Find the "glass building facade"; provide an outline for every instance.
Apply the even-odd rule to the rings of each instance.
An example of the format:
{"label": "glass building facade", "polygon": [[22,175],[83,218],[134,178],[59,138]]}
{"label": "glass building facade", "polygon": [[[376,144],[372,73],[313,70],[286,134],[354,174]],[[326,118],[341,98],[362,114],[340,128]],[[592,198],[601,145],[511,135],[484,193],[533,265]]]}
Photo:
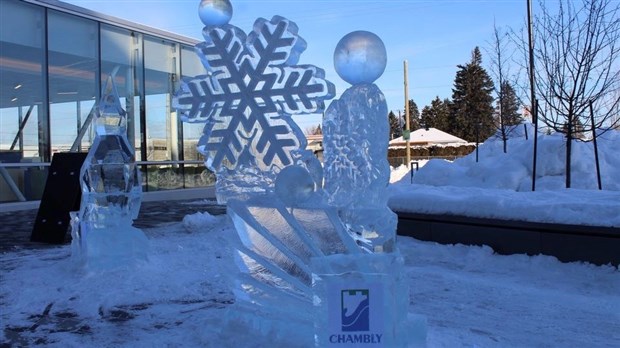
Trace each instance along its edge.
{"label": "glass building facade", "polygon": [[121,101],[128,115],[128,138],[134,145],[137,160],[142,170],[144,191],[191,188],[212,185],[215,177],[204,167],[202,156],[197,153],[196,146],[204,125],[182,123],[171,105],[173,93],[178,89],[182,78],[205,74],[204,69],[193,49],[197,41],[94,12],[62,2],[46,0],[0,0],[0,203],[40,199],[53,155],[58,152],[87,152],[93,140],[94,107],[101,96],[102,83],[111,75],[115,81]]}

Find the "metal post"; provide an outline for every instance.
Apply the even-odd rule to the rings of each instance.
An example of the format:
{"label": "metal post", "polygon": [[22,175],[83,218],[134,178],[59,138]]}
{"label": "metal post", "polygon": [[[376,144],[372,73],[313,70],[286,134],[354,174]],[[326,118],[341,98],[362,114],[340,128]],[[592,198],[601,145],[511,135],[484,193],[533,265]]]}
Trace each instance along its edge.
{"label": "metal post", "polygon": [[[81,114],[82,111],[81,106],[81,101],[78,100],[77,103],[77,107],[76,111],[77,117],[77,133],[79,134],[82,125]],[[77,148],[77,152],[81,152],[81,138]]]}
{"label": "metal post", "polygon": [[590,101],[589,106],[591,115],[591,119],[593,138],[593,143],[594,147],[595,157],[597,176],[597,181],[599,190],[602,190],[602,186],[600,170],[600,166],[598,153],[597,138],[594,117],[594,113],[593,108],[592,101]]}
{"label": "metal post", "polygon": [[[408,89],[408,61],[404,59],[404,84],[405,106],[405,129],[409,134],[410,130],[410,117]],[[406,156],[407,164],[411,162],[410,140],[406,138]]]}
{"label": "metal post", "polygon": [[[10,150],[13,150],[19,141],[21,153],[23,154],[23,131],[33,110],[35,105],[31,105],[26,113],[25,117],[21,121],[19,125],[18,131],[10,147]],[[20,109],[21,111],[21,106]]]}
{"label": "metal post", "polygon": [[528,30],[529,52],[529,76],[530,80],[531,106],[532,117],[534,124],[535,131],[534,136],[534,140],[532,176],[532,191],[535,191],[537,156],[538,121],[538,104],[536,100],[535,89],[534,57],[534,46],[532,16],[532,11],[531,0],[527,0],[527,10]]}
{"label": "metal post", "polygon": [[478,163],[478,148],[480,145],[480,122],[479,122],[477,123],[476,124],[476,163]]}

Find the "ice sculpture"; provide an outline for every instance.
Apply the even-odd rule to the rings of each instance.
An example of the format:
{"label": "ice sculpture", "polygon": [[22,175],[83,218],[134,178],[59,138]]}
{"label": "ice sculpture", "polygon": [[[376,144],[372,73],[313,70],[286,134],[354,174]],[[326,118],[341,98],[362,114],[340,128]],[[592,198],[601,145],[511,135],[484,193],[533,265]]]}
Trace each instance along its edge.
{"label": "ice sculpture", "polygon": [[141,202],[141,176],[134,157],[134,151],[127,138],[126,122],[126,112],[122,108],[114,82],[111,76],[107,79],[95,116],[95,126],[96,136],[85,160],[80,173],[82,194],[80,210],[78,216],[72,215],[72,243],[73,257],[90,268],[105,269],[128,265],[147,258],[148,240],[142,231],[132,226],[132,222],[138,215]]}
{"label": "ice sculpture", "polygon": [[386,62],[385,46],[376,35],[366,32],[356,32],[346,36],[338,46],[335,58],[336,68],[340,76],[354,85],[329,107],[324,123],[326,147],[326,191],[322,190],[323,170],[317,159],[307,150],[304,136],[290,115],[320,112],[326,99],[334,96],[334,86],[324,79],[323,71],[311,65],[295,65],[306,44],[297,34],[297,25],[277,15],[270,21],[258,19],[248,37],[238,28],[228,24],[232,14],[230,1],[202,0],[199,10],[205,41],[197,46],[197,52],[209,74],[184,81],[173,102],[185,121],[207,123],[198,148],[205,155],[207,166],[216,172],[218,201],[227,203],[227,210],[239,237],[235,259],[242,273],[234,278],[235,307],[227,312],[224,325],[236,325],[239,320],[262,332],[273,331],[286,336],[286,330],[304,331],[306,340],[293,343],[300,346],[358,343],[401,346],[408,341],[404,328],[407,323],[408,291],[402,272],[403,261],[395,246],[396,215],[387,208],[386,188],[389,176],[387,157],[388,124],[385,98],[373,81],[383,73]]}
{"label": "ice sculpture", "polygon": [[353,85],[343,93],[339,100],[334,100],[327,110],[323,122],[324,167],[325,189],[330,204],[339,208],[341,217],[350,231],[366,249],[372,252],[388,252],[394,249],[397,216],[387,207],[387,197],[386,190],[389,183],[390,168],[387,159],[389,132],[389,125],[387,121],[387,107],[383,93],[373,82],[384,72],[387,58],[385,46],[379,37],[367,31],[355,31],[345,36],[339,41],[334,54],[334,65],[339,76]]}
{"label": "ice sculpture", "polygon": [[196,51],[209,74],[184,81],[173,99],[174,106],[180,113],[183,121],[206,123],[203,136],[199,142],[198,149],[206,158],[206,166],[217,174],[216,193],[218,202],[224,203],[231,197],[246,199],[253,193],[272,192],[276,174],[284,167],[295,164],[306,168],[317,185],[323,181],[320,164],[309,151],[305,150],[306,140],[300,128],[291,120],[291,115],[321,113],[324,108],[324,100],[333,98],[335,87],[324,78],[324,71],[312,65],[296,65],[307,44],[298,34],[297,24],[276,15],[269,21],[260,17],[255,23],[253,31],[247,36],[242,30],[228,23],[232,14],[232,6],[228,0],[202,0],[199,7],[199,15],[205,26],[203,30],[204,41],[196,46]]}

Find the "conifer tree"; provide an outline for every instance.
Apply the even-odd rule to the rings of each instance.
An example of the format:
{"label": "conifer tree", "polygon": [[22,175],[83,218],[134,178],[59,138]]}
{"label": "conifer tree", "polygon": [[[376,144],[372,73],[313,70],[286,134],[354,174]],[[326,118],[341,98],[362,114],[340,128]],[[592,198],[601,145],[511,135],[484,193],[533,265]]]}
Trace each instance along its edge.
{"label": "conifer tree", "polygon": [[438,96],[432,101],[430,106],[425,106],[421,113],[420,122],[420,127],[431,128],[435,128],[449,133],[452,132],[451,126],[450,111],[450,99],[441,100]]}
{"label": "conifer tree", "polygon": [[514,126],[519,124],[524,120],[519,112],[520,105],[515,91],[511,84],[507,81],[503,81],[501,88],[501,106],[499,99],[497,102],[498,107],[502,115],[503,123],[504,126]]}
{"label": "conifer tree", "polygon": [[390,140],[401,136],[402,132],[403,126],[398,116],[395,115],[393,111],[390,111],[388,115],[388,119],[390,127]]}
{"label": "conifer tree", "polygon": [[455,78],[453,90],[451,114],[452,122],[452,133],[456,136],[472,142],[478,140],[483,141],[493,134],[495,129],[493,117],[494,112],[492,92],[493,90],[493,81],[482,66],[482,59],[480,51],[478,47],[473,50],[471,61],[465,65],[458,65],[458,70]]}
{"label": "conifer tree", "polygon": [[412,98],[408,101],[409,105],[409,114],[410,118],[409,123],[409,128],[411,132],[412,132],[420,128],[420,113],[417,105]]}

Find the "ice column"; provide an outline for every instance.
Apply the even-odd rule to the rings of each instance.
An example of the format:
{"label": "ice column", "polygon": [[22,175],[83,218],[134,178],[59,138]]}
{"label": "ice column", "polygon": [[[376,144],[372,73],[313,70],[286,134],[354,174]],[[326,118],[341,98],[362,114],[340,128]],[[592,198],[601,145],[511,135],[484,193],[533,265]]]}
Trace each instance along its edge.
{"label": "ice column", "polygon": [[95,126],[96,136],[80,171],[82,195],[79,215],[73,218],[72,245],[73,257],[90,268],[105,269],[128,265],[147,259],[148,240],[142,231],[132,226],[133,220],[138,217],[141,201],[141,175],[135,161],[133,148],[127,138],[126,122],[126,112],[122,108],[114,82],[110,75],[102,92],[102,97],[95,111]]}
{"label": "ice column", "polygon": [[387,153],[389,137],[389,126],[387,118],[387,107],[383,93],[373,82],[382,75],[386,65],[387,56],[384,44],[375,34],[365,31],[357,31],[344,36],[337,45],[334,55],[335,68],[340,77],[353,85],[342,94],[340,100],[334,100],[326,111],[323,122],[324,167],[325,189],[328,195],[330,204],[338,208],[341,216],[350,232],[369,252],[388,252],[394,249],[397,216],[387,207],[386,190],[389,183],[390,169],[387,159]]}
{"label": "ice column", "polygon": [[334,55],[335,68],[339,75],[353,86],[345,91],[339,100],[334,100],[326,111],[323,123],[325,189],[330,205],[336,207],[349,233],[367,253],[356,255],[335,254],[312,258],[311,262],[314,311],[315,346],[320,347],[406,347],[425,344],[425,326],[423,321],[415,321],[409,313],[409,289],[403,270],[404,263],[396,244],[396,215],[388,208],[386,191],[390,172],[387,155],[389,129],[385,97],[373,82],[384,72],[387,57],[384,44],[374,33],[357,31],[344,36],[337,45]]}

